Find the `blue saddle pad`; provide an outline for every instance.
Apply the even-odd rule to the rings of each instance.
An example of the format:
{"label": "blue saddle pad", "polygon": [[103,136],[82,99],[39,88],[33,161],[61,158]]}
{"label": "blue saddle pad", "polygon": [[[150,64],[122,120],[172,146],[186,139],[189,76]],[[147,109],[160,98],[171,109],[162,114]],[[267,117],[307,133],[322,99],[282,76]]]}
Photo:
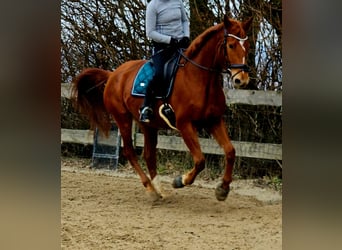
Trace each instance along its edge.
{"label": "blue saddle pad", "polygon": [[145,96],[146,92],[146,88],[153,77],[155,73],[155,70],[153,66],[152,61],[147,61],[139,70],[137,74],[133,83],[133,86],[131,94],[134,96]]}
{"label": "blue saddle pad", "polygon": [[[134,96],[138,96],[143,97],[146,93],[146,89],[151,80],[152,80],[155,73],[155,69],[154,68],[151,59],[144,64],[142,66],[139,70],[134,80],[132,89],[131,94]],[[177,68],[177,64],[167,63],[165,67],[166,71],[170,73],[166,76],[165,83],[161,83],[159,87],[155,89],[155,93],[157,99],[167,98],[170,94],[172,90],[174,78],[174,74]],[[170,61],[176,62],[176,58],[171,58]]]}

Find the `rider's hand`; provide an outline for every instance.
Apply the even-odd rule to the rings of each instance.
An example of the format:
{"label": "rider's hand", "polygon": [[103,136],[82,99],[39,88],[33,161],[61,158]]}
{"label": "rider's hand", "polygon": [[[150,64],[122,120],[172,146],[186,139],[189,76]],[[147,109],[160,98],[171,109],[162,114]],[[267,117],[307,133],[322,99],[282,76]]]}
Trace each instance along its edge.
{"label": "rider's hand", "polygon": [[171,38],[170,43],[171,46],[174,47],[178,47],[179,43],[178,45],[178,40],[177,40],[173,38]]}
{"label": "rider's hand", "polygon": [[183,37],[178,43],[180,48],[186,48],[190,45],[190,41],[189,37]]}

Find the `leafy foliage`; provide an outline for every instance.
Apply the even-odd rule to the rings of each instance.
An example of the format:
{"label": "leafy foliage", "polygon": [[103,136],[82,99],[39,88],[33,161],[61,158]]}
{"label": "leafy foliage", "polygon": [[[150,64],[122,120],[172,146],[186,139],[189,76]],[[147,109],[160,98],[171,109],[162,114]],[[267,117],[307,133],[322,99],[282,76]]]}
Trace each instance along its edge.
{"label": "leafy foliage", "polygon": [[[84,67],[95,67],[112,70],[126,61],[150,57],[150,42],[145,35],[145,12],[147,1],[138,0],[126,1],[98,0],[75,0],[71,1],[61,0],[61,68],[62,82],[70,82]],[[252,69],[250,89],[281,89],[282,81],[282,44],[281,40],[282,34],[282,11],[281,0],[224,0],[189,0],[184,2],[190,18],[191,39],[193,39],[207,28],[221,21],[225,13],[237,19],[244,20],[251,16],[254,17],[253,27],[249,34],[251,45],[250,53],[247,62]]]}

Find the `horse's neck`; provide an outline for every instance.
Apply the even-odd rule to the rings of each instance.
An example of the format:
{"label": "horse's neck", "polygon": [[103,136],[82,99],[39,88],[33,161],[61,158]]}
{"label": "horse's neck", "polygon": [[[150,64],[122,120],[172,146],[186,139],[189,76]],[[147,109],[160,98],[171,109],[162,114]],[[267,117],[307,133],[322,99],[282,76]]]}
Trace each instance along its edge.
{"label": "horse's neck", "polygon": [[216,60],[216,45],[214,44],[210,44],[203,46],[203,47],[199,53],[195,56],[194,55],[193,61],[197,62],[200,65],[208,69],[208,71],[219,70],[217,66],[218,66]]}
{"label": "horse's neck", "polygon": [[196,68],[197,66],[198,73],[194,76],[200,79],[205,85],[209,84],[213,84],[217,83],[221,75],[222,67],[222,59],[220,53],[218,46],[218,43],[215,39],[214,41],[210,41],[206,43],[196,55],[190,56],[190,60],[194,62]]}
{"label": "horse's neck", "polygon": [[220,55],[219,41],[214,39],[207,42],[202,48],[197,55],[193,57],[193,60],[199,64],[205,67],[207,69],[199,69],[198,74],[196,74],[196,88],[199,88],[198,85],[201,85],[199,93],[202,93],[202,97],[198,96],[205,104],[204,106],[211,107],[222,106],[222,100],[223,95],[222,86],[222,68],[224,61],[224,54]]}
{"label": "horse's neck", "polygon": [[[188,65],[191,64],[193,65],[189,66],[193,69],[190,74],[187,74],[188,81],[186,82],[187,88],[193,90],[188,94],[190,95],[189,99],[193,104],[196,109],[200,109],[201,117],[206,117],[220,115],[222,114],[222,107],[225,107],[224,103],[225,101],[224,94],[222,88],[222,77],[221,70],[218,66],[216,52],[217,54],[216,47],[211,47],[207,46],[209,47],[204,48],[195,56],[191,59],[199,65],[203,66],[203,68],[188,62]],[[194,93],[196,93],[194,98]]]}

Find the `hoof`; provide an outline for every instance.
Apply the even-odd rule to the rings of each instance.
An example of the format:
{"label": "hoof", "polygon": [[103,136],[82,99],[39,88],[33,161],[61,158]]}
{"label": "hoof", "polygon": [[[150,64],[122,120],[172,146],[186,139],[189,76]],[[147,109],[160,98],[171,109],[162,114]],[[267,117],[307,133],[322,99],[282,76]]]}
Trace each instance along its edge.
{"label": "hoof", "polygon": [[163,197],[163,193],[164,193],[161,183],[161,181],[159,175],[158,175],[152,180],[151,184],[153,187],[156,193],[162,197]]}
{"label": "hoof", "polygon": [[152,191],[147,191],[148,200],[152,202],[153,202],[163,199],[162,195],[157,193],[158,192]]}
{"label": "hoof", "polygon": [[229,186],[228,189],[224,189],[222,188],[222,184],[220,184],[216,187],[215,194],[218,201],[224,201],[227,197],[230,190]]}
{"label": "hoof", "polygon": [[181,188],[185,186],[182,181],[182,176],[177,176],[174,180],[172,184],[173,188]]}
{"label": "hoof", "polygon": [[163,198],[161,194],[161,193],[158,192],[153,185],[146,187],[146,192],[148,197],[150,201],[155,201],[159,200]]}

